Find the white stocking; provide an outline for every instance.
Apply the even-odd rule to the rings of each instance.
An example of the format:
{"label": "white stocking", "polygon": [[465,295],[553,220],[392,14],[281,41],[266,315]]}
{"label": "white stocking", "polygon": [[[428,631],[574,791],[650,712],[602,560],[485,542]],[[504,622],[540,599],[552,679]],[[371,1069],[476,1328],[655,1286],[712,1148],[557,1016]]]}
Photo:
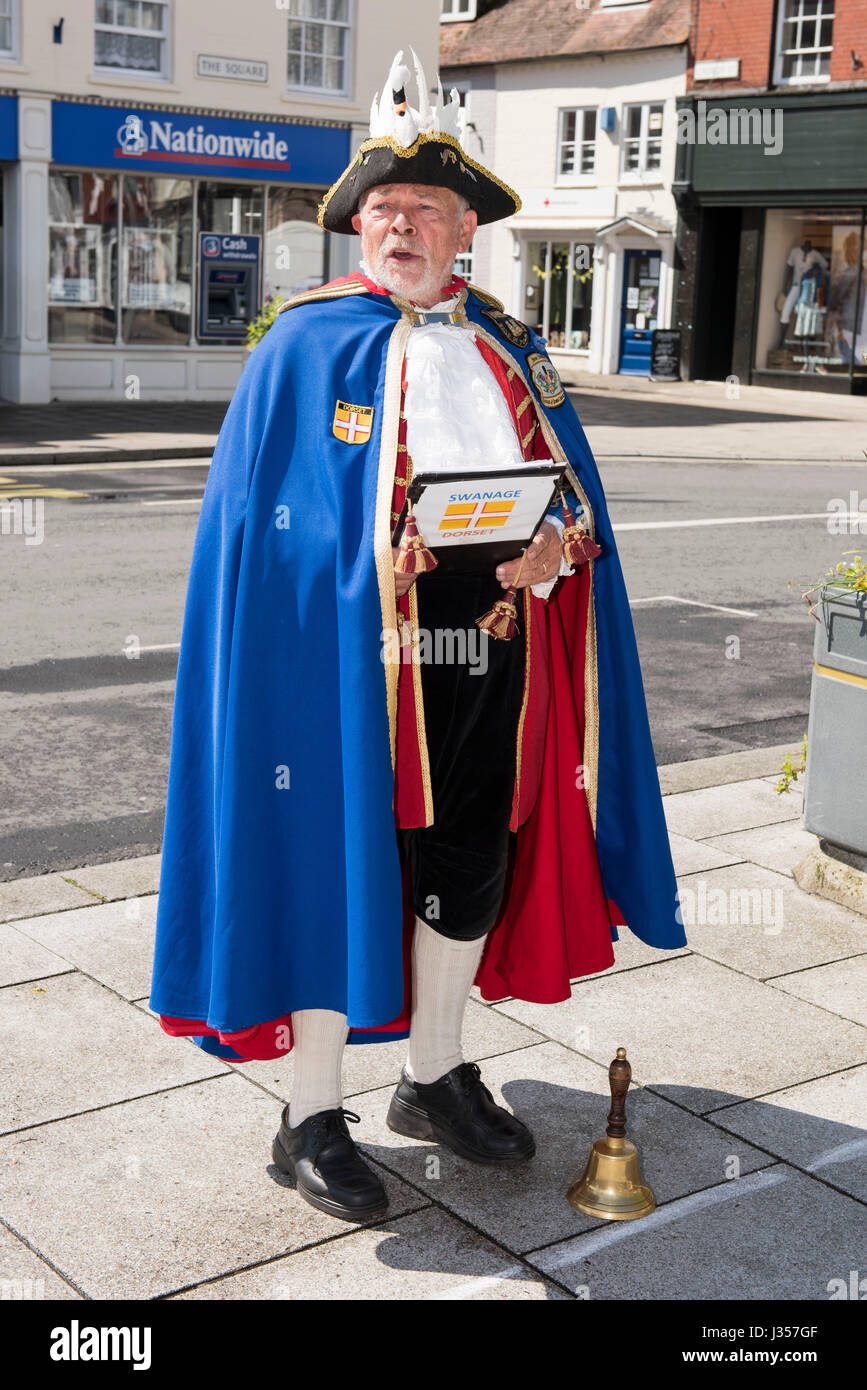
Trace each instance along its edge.
{"label": "white stocking", "polygon": [[343,1101],[341,1074],[343,1053],[348,1031],[346,1014],[324,1009],[309,1009],[292,1012],[294,1075],[288,1122],[294,1129],[307,1117],[319,1111],[341,1107]]}
{"label": "white stocking", "polygon": [[412,1012],[406,1073],[410,1078],[424,1084],[433,1082],[464,1061],[461,1045],[462,1023],[469,994],[484,948],[486,936],[474,941],[455,941],[444,936],[417,917],[412,946]]}

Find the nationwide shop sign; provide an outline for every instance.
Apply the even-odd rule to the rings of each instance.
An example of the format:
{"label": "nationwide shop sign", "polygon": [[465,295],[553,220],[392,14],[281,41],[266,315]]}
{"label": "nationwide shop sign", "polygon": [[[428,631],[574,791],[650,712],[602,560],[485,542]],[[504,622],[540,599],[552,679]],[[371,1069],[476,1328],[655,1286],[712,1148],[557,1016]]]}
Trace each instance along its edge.
{"label": "nationwide shop sign", "polygon": [[53,163],[168,174],[220,175],[232,178],[265,179],[327,185],[333,183],[349,162],[349,132],[347,128],[215,117],[122,106],[57,101],[52,103]]}
{"label": "nationwide shop sign", "polygon": [[0,95],[0,159],[13,161],[18,159],[18,102],[15,96]]}

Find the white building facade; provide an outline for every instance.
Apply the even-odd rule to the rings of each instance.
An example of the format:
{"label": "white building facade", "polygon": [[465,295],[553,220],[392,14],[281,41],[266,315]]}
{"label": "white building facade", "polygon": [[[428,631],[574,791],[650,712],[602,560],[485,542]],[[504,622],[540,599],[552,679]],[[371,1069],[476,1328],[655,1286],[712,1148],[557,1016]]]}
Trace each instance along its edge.
{"label": "white building facade", "polygon": [[395,49],[411,42],[430,72],[437,67],[439,0],[414,0],[411,27],[401,0],[277,0],[240,6],[235,0],[82,0],[60,7],[45,0],[0,0],[0,398],[13,402],[88,399],[228,399],[246,358],[246,327],[266,299],[295,293],[347,272],[358,261],[355,239],[325,235],[316,223],[318,203],[367,133],[370,99],[382,83]]}
{"label": "white building facade", "polygon": [[[454,48],[452,24],[442,24],[441,55],[444,83],[461,90],[469,124],[469,150],[518,191],[523,203],[518,215],[479,230],[472,250],[471,278],[501,299],[509,311],[541,332],[560,370],[649,374],[652,330],[670,327],[674,298],[676,209],[671,190],[675,164],[676,98],[686,90],[686,15],[682,42],[577,55],[447,65]],[[495,25],[506,21],[511,2],[473,21],[490,29],[489,46],[496,47]],[[655,0],[619,8],[631,15],[652,9]],[[595,14],[597,29],[618,7],[605,6],[605,14]],[[624,43],[622,26],[612,42]],[[472,20],[461,27],[470,36]]]}

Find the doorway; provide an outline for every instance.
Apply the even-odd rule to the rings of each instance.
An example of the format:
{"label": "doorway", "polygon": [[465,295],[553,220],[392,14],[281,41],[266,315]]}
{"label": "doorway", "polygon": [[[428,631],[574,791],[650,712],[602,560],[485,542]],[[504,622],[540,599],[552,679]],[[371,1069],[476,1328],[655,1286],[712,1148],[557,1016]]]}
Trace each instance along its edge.
{"label": "doorway", "polygon": [[658,324],[661,251],[627,250],[624,254],[624,266],[621,308],[619,374],[650,375],[652,333]]}

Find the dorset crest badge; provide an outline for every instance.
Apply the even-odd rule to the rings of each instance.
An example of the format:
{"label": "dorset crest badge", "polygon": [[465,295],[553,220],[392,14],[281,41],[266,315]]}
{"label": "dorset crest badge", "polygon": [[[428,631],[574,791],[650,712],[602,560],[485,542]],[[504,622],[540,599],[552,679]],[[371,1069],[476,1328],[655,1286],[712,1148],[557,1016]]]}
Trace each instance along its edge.
{"label": "dorset crest badge", "polygon": [[333,434],[342,441],[351,444],[366,444],[370,437],[374,413],[374,408],[357,405],[337,400],[332,426]]}
{"label": "dorset crest badge", "polygon": [[551,362],[541,353],[530,353],[527,358],[527,364],[533,381],[543,404],[549,408],[560,406],[565,401],[565,393],[558,374]]}

